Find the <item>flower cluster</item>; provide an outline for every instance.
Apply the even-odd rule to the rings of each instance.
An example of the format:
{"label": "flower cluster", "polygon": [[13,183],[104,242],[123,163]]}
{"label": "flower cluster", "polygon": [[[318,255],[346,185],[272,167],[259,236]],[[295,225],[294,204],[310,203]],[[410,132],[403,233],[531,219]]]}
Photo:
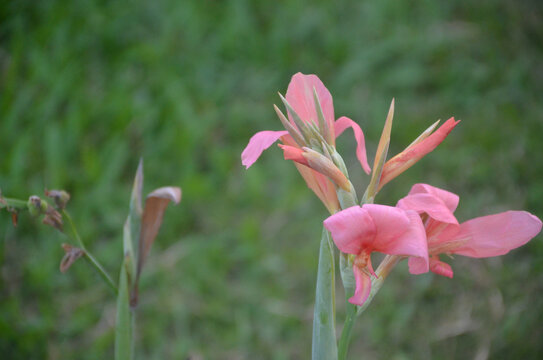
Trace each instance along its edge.
{"label": "flower cluster", "polygon": [[[364,135],[359,125],[345,116],[335,120],[332,96],[317,76],[298,73],[292,77],[285,98],[280,95],[288,114],[288,118],[275,105],[275,110],[285,129],[281,131],[264,131],[256,133],[250,140],[242,155],[242,164],[249,168],[260,156],[263,151],[280,139],[285,160],[292,160],[308,185],[324,204],[332,215],[324,221],[324,227],[329,231],[336,246],[347,258],[352,268],[356,284],[354,294],[349,300],[352,304],[363,305],[370,295],[372,283],[378,276],[372,266],[371,253],[377,251],[400,259],[408,258],[409,270],[411,274],[421,274],[429,271],[452,278],[453,272],[450,265],[440,260],[440,254],[450,255],[454,254],[478,258],[502,255],[526,243],[540,232],[542,224],[538,218],[526,211],[510,211],[482,217],[459,223],[454,215],[460,197],[452,193],[426,184],[415,184],[408,195],[399,201],[395,207],[373,204],[375,196],[385,185],[432,151],[443,141],[459,122],[452,117],[437,129],[437,121],[411,143],[405,150],[386,161],[390,138],[394,108],[394,100],[391,105],[377,150],[372,171],[367,160]],[[336,138],[348,127],[352,128],[357,142],[356,155],[366,173],[372,175],[360,206],[343,160],[336,150]]]}
{"label": "flower cluster", "polygon": [[357,255],[353,265],[356,282],[356,291],[350,302],[357,305],[362,305],[369,295],[371,288],[371,275],[375,276],[369,257],[371,252],[376,251],[391,255],[409,256],[409,271],[413,274],[421,274],[429,271],[452,278],[453,272],[450,265],[440,260],[440,254],[452,255],[454,254],[477,258],[483,258],[503,255],[516,248],[525,244],[541,231],[542,223],[536,216],[524,211],[511,211],[475,218],[459,224],[454,214],[460,198],[455,194],[426,184],[415,184],[408,195],[400,200],[395,207],[368,204],[361,207],[355,206],[336,213],[324,221],[324,226],[329,230],[336,245],[342,252]]}

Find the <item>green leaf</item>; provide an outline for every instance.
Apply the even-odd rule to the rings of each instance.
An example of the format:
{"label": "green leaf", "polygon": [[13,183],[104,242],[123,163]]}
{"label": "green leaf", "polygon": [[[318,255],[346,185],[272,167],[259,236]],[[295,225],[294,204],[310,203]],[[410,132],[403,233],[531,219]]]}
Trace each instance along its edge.
{"label": "green leaf", "polygon": [[116,330],[115,328],[115,360],[131,360],[133,357],[133,342],[132,315],[129,302],[130,295],[128,274],[127,271],[127,264],[131,262],[129,257],[127,256],[123,261],[120,273],[119,285],[117,301]]}
{"label": "green leaf", "polygon": [[[130,281],[135,278],[136,266],[134,251],[134,244],[139,243],[139,234],[140,230],[142,213],[143,213],[142,206],[143,171],[143,159],[140,160],[134,180],[130,203],[129,210],[129,214],[125,224],[123,235],[123,244],[124,256],[129,256],[131,261],[127,270]],[[129,283],[129,287],[131,287],[132,283]]]}
{"label": "green leaf", "polygon": [[130,306],[130,296],[136,270],[134,251],[134,242],[138,240],[133,237],[138,236],[142,213],[143,162],[143,160],[140,160],[134,181],[129,210],[129,214],[124,225],[123,232],[123,259],[120,274],[117,301],[117,310],[115,336],[115,360],[131,360],[133,357],[133,315]]}
{"label": "green leaf", "polygon": [[373,203],[373,200],[376,194],[384,164],[385,164],[389,147],[394,111],[394,100],[393,98],[389,110],[381,136],[376,153],[373,165],[373,170],[370,182],[363,197],[363,203]]}
{"label": "green leaf", "polygon": [[314,312],[313,329],[312,360],[332,360],[337,359],[337,349],[335,327],[335,279],[334,248],[329,234],[327,230],[323,228],[322,238],[320,243],[319,262],[317,276],[316,295]]}

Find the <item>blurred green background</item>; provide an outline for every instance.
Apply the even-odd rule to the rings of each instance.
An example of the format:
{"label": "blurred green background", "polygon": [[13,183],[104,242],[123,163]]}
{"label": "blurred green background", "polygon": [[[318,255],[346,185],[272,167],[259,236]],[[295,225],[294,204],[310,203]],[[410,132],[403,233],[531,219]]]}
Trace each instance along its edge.
{"label": "blurred green background", "polygon": [[[525,209],[543,218],[543,4],[539,1],[337,1],[293,2],[279,1],[11,1],[0,4],[0,186],[5,196],[24,198],[48,188],[64,188],[73,195],[69,207],[87,245],[117,279],[122,251],[121,228],[127,213],[132,180],[140,155],[145,159],[145,193],[165,184],[183,187],[183,203],[170,208],[143,275],[136,331],[138,359],[307,359],[310,353],[312,310],[321,222],[328,213],[274,146],[247,172],[240,164],[240,153],[255,131],[281,129],[272,108],[296,71],[318,74],[334,96],[336,114],[354,118],[365,130],[369,159],[373,156],[391,97],[397,102],[390,154],[398,153],[432,122],[453,116],[463,121],[437,150],[385,188],[377,201],[393,205],[415,182],[426,182],[460,194],[459,220],[511,209]],[[408,276],[405,263],[395,270],[377,298],[356,325],[350,353],[352,359],[540,359],[543,355],[543,238],[541,234],[528,245],[500,258],[478,260],[459,257],[450,261],[456,274],[453,280],[433,275]],[[65,237],[28,216],[21,216],[19,226],[13,229],[8,212],[0,212],[0,354],[9,359],[112,359],[115,300],[98,275],[83,262],[76,263],[66,275],[58,272]],[[350,131],[340,138],[338,147],[344,155],[360,194],[368,180],[354,156],[354,142]],[[342,324],[343,294],[338,286],[338,326]]]}

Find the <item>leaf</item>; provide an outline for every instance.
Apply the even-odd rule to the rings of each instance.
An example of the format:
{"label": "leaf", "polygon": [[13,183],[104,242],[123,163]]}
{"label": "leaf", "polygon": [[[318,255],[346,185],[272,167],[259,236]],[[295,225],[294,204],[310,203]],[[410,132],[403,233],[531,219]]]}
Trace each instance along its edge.
{"label": "leaf", "polygon": [[373,165],[373,169],[372,176],[365,195],[363,201],[372,203],[376,193],[377,193],[377,187],[381,174],[383,167],[385,163],[389,147],[394,112],[394,108],[395,102],[393,98],[390,107],[380,139],[376,153]]}
{"label": "leaf", "polygon": [[[142,211],[142,199],[143,177],[143,159],[140,160],[134,180],[129,209],[129,213],[124,226],[123,233],[123,253],[125,257],[129,255],[130,261],[127,271],[129,279],[133,279],[136,271],[135,262],[131,259],[135,259],[134,248],[134,243],[140,239],[133,237],[138,235],[141,221]],[[133,285],[129,283],[129,288]]]}
{"label": "leaf", "polygon": [[139,240],[137,270],[133,291],[131,297],[132,306],[137,305],[137,295],[139,277],[151,247],[155,239],[162,224],[164,213],[170,201],[178,204],[181,200],[181,189],[178,187],[162,187],[151,192],[147,197],[141,223],[141,228]]}
{"label": "leaf", "polygon": [[143,182],[143,159],[140,160],[134,180],[129,209],[129,213],[124,225],[123,232],[123,259],[120,271],[119,284],[117,300],[116,329],[115,327],[115,360],[131,360],[133,356],[133,316],[130,307],[130,294],[135,273],[135,269],[133,245],[134,243],[133,234],[139,234],[133,229],[138,229],[140,225],[142,212],[142,207],[141,203]]}
{"label": "leaf", "polygon": [[322,238],[320,243],[319,262],[317,275],[316,294],[314,313],[313,326],[312,360],[332,360],[337,359],[337,350],[335,326],[335,280],[334,249],[330,237],[329,232],[323,228]]}
{"label": "leaf", "polygon": [[118,294],[117,301],[116,328],[115,329],[115,360],[131,360],[133,357],[133,342],[132,338],[133,334],[133,322],[132,315],[129,304],[129,282],[127,269],[130,262],[131,261],[129,255],[124,257],[120,273]]}

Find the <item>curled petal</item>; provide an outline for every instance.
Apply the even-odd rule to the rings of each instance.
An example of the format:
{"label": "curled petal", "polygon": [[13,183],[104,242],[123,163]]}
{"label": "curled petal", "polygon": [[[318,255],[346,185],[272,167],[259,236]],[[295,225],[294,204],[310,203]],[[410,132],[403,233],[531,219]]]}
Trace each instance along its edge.
{"label": "curled petal", "polygon": [[412,187],[408,195],[423,193],[429,194],[439,199],[446,205],[450,212],[454,212],[458,206],[459,200],[459,196],[451,192],[433,186],[426,184],[420,183],[412,186]]}
{"label": "curled petal", "polygon": [[304,122],[311,122],[318,123],[318,118],[314,101],[313,88],[316,90],[323,112],[325,120],[328,124],[329,128],[333,131],[334,115],[333,101],[330,93],[317,76],[312,74],[306,75],[299,72],[294,75],[290,81],[286,95],[286,99],[291,106]]}
{"label": "curled petal", "polygon": [[342,252],[357,255],[366,247],[370,246],[375,236],[376,229],[372,219],[366,210],[357,205],[340,211],[324,220],[324,226],[331,234],[336,245]]}
{"label": "curled petal", "polygon": [[362,130],[358,124],[352,120],[346,117],[341,117],[334,123],[336,136],[337,137],[340,135],[350,126],[353,130],[356,142],[357,142],[356,155],[364,170],[368,174],[372,171],[367,161],[367,157],[365,145],[365,139]]}
{"label": "curled petal", "polygon": [[286,131],[261,131],[252,136],[247,146],[242,153],[241,157],[242,163],[247,169],[258,159],[263,151],[268,148],[274,143],[281,137],[289,133]]}
{"label": "curled petal", "polygon": [[461,255],[477,258],[482,258],[503,255],[516,248],[525,244],[539,233],[542,227],[542,221],[535,216],[525,211],[508,211],[502,213],[476,218],[460,224],[459,230],[454,236],[446,240],[449,242],[458,242],[462,244],[451,252]]}
{"label": "curled petal", "polygon": [[458,222],[454,215],[447,205],[439,198],[427,193],[417,193],[415,194],[409,195],[398,201],[397,207],[407,210],[413,210],[420,214],[425,213],[432,218],[438,221],[446,223],[458,224]]}
{"label": "curled petal", "polygon": [[439,129],[422,141],[412,146],[410,146],[403,151],[386,162],[383,168],[379,185],[379,189],[420,160],[424,156],[434,150],[448,135],[457,124],[460,121],[455,121],[454,118],[449,118]]}
{"label": "curled petal", "polygon": [[430,270],[434,273],[443,276],[451,278],[453,277],[453,271],[450,265],[446,263],[441,261],[436,257],[432,257],[430,260]]}
{"label": "curled petal", "polygon": [[364,272],[358,267],[355,265],[353,265],[353,269],[355,280],[356,286],[354,295],[347,301],[355,305],[362,306],[365,302],[370,294],[371,290],[371,279],[369,275]]}
{"label": "curled petal", "polygon": [[408,262],[409,273],[416,275],[427,273],[429,270],[429,263],[427,258],[425,259],[421,257],[409,257]]}

